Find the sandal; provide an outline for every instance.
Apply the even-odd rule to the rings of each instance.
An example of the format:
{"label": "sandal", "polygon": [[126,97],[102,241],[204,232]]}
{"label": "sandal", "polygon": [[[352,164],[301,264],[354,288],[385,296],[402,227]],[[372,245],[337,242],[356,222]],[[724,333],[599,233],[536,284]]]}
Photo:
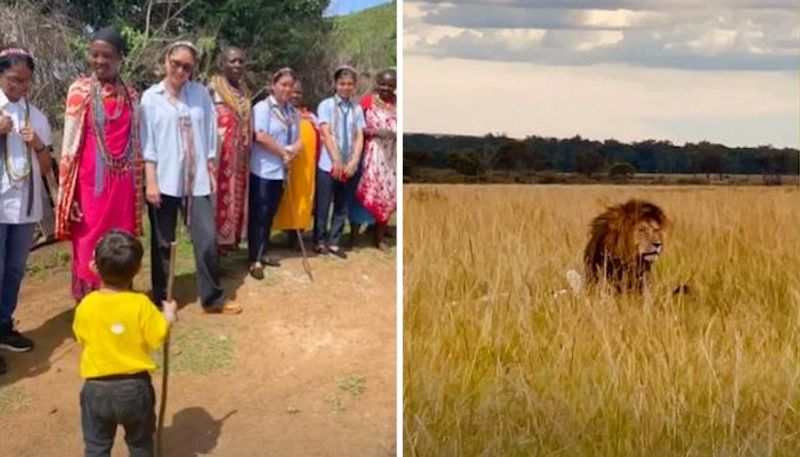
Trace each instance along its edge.
{"label": "sandal", "polygon": [[340,258],[341,259],[347,259],[347,255],[344,251],[344,250],[338,247],[328,247],[329,251],[334,255]]}
{"label": "sandal", "polygon": [[263,256],[260,261],[263,265],[271,267],[280,267],[281,265],[280,261],[272,257]]}
{"label": "sandal", "polygon": [[257,280],[263,280],[264,278],[263,266],[256,264],[254,265],[253,265],[249,268],[249,272],[250,276]]}
{"label": "sandal", "polygon": [[227,315],[240,314],[243,310],[241,305],[231,300],[227,300],[224,304],[215,306],[204,307],[204,312],[210,314],[229,314]]}

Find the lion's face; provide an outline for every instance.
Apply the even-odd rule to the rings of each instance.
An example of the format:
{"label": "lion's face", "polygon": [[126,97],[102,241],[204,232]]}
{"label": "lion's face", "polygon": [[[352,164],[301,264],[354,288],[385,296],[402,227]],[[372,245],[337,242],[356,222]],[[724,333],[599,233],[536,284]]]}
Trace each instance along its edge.
{"label": "lion's face", "polygon": [[592,282],[604,277],[612,281],[621,289],[629,288],[634,284],[640,284],[644,274],[650,270],[650,265],[657,260],[661,253],[663,245],[663,235],[669,223],[663,211],[657,205],[641,200],[630,200],[626,203],[609,207],[590,222],[590,238],[584,250],[584,259],[587,276]]}
{"label": "lion's face", "polygon": [[661,224],[654,220],[640,220],[635,225],[633,234],[634,242],[638,253],[641,259],[647,262],[655,262],[658,258],[663,248],[662,231]]}

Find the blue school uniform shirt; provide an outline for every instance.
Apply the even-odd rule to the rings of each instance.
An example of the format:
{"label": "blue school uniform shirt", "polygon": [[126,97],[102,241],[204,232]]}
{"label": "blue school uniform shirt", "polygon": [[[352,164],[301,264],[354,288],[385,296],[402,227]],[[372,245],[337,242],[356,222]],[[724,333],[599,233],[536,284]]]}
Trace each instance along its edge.
{"label": "blue school uniform shirt", "polygon": [[156,163],[159,190],[163,194],[175,197],[183,197],[183,141],[179,125],[179,115],[188,111],[191,120],[196,164],[192,196],[208,196],[211,192],[208,163],[217,157],[218,135],[215,109],[209,94],[203,85],[189,80],[182,87],[178,104],[174,105],[169,101],[165,86],[163,81],[145,90],[140,103],[140,137],[144,160]]}
{"label": "blue school uniform shirt", "polygon": [[[264,132],[281,146],[287,146],[296,142],[299,134],[299,115],[297,111],[291,104],[287,103],[285,107],[281,107],[272,95],[256,104],[253,109],[253,120],[254,132]],[[250,169],[252,174],[262,179],[271,180],[283,180],[285,176],[285,168],[283,159],[272,151],[268,150],[254,141],[251,148]],[[283,118],[286,122],[281,119],[281,113]]]}
{"label": "blue school uniform shirt", "polygon": [[[319,125],[328,124],[335,135],[334,139],[340,151],[343,167],[347,163],[353,146],[354,136],[353,128],[363,131],[365,127],[365,120],[362,108],[353,98],[347,100],[335,95],[322,101],[318,108],[318,119]],[[318,168],[323,171],[330,172],[332,168],[332,161],[323,140]],[[342,150],[347,143],[349,146],[347,151]],[[348,120],[345,126],[345,116]],[[335,118],[337,125],[333,125]],[[348,137],[344,138],[346,132]]]}

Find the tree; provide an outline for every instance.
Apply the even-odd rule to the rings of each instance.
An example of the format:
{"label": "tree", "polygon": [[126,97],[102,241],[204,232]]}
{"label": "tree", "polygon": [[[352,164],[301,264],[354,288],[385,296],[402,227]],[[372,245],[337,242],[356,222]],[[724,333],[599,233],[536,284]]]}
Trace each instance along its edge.
{"label": "tree", "polygon": [[[581,172],[591,177],[603,169],[604,164],[628,163],[636,172],[643,172],[639,165],[646,164],[650,172],[669,173],[705,173],[709,178],[711,174],[762,174],[766,176],[787,175],[797,175],[800,168],[800,151],[793,148],[777,148],[771,145],[756,147],[730,147],[705,141],[694,144],[690,143],[680,146],[661,140],[647,140],[630,144],[612,140],[597,142],[577,137],[563,139],[535,136],[529,136],[521,141],[494,135],[480,137],[476,136],[404,134],[405,155],[420,153],[420,166],[445,168],[450,166],[443,151],[459,151],[467,149],[483,152],[482,160],[497,169],[504,170],[521,169],[531,171]],[[525,147],[518,161],[520,143]],[[491,151],[497,151],[493,160]],[[625,174],[614,175],[622,179]],[[610,167],[606,172],[611,175]]]}
{"label": "tree", "polygon": [[521,167],[525,158],[526,149],[524,142],[513,140],[509,140],[499,148],[494,159],[494,168],[499,169],[506,170],[507,174],[510,174],[510,171]]}
{"label": "tree", "polygon": [[710,179],[710,174],[718,174],[721,180],[724,167],[724,159],[723,155],[713,150],[704,149],[698,153],[697,158],[698,170],[702,173],[706,174],[707,179]]}
{"label": "tree", "polygon": [[616,181],[626,182],[632,178],[635,172],[635,168],[631,164],[624,162],[617,162],[610,167],[608,173],[609,178]]}
{"label": "tree", "polygon": [[574,167],[576,171],[585,175],[590,178],[594,174],[601,170],[604,164],[604,159],[597,151],[586,151],[578,154],[575,158],[575,162]]}
{"label": "tree", "polygon": [[[266,84],[272,71],[283,66],[292,66],[304,83],[307,104],[314,106],[331,92],[333,68],[342,63],[351,63],[360,73],[358,93],[364,93],[372,84],[372,75],[395,62],[394,5],[388,5],[355,15],[338,18],[322,17],[329,0],[290,0],[279,2],[268,0],[116,0],[94,1],[72,0],[9,0],[0,4],[0,19],[4,26],[0,31],[0,43],[15,42],[31,49],[38,58],[35,91],[42,87],[42,94],[34,94],[33,100],[47,112],[48,118],[58,121],[62,115],[67,87],[79,74],[87,72],[86,57],[90,32],[100,27],[114,24],[121,32],[130,48],[122,70],[122,77],[142,90],[161,79],[163,53],[167,44],[178,39],[190,39],[201,49],[202,57],[193,76],[204,84],[216,70],[218,54],[225,45],[233,45],[245,49],[248,59],[248,70],[243,77],[254,92],[254,100],[266,96]],[[333,33],[338,26],[341,33]]]}
{"label": "tree", "polygon": [[492,160],[494,156],[491,151],[485,149],[481,150],[469,149],[449,152],[447,158],[448,166],[465,176],[472,177],[478,182],[485,178],[491,168]]}

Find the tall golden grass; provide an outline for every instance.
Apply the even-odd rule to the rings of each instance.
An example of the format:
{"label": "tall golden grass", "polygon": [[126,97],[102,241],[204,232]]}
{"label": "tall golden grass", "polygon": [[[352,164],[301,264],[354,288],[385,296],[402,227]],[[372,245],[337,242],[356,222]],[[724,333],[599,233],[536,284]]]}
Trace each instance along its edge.
{"label": "tall golden grass", "polygon": [[[552,186],[406,186],[404,213],[405,302],[404,307],[404,444],[406,456],[800,456],[800,192],[795,188]],[[589,220],[607,206],[632,197],[646,198],[661,206],[673,222],[661,257],[654,270],[652,303],[638,297],[554,296],[554,292],[566,287],[565,271],[580,267]],[[692,287],[690,295],[673,297],[669,291],[684,282]]]}

